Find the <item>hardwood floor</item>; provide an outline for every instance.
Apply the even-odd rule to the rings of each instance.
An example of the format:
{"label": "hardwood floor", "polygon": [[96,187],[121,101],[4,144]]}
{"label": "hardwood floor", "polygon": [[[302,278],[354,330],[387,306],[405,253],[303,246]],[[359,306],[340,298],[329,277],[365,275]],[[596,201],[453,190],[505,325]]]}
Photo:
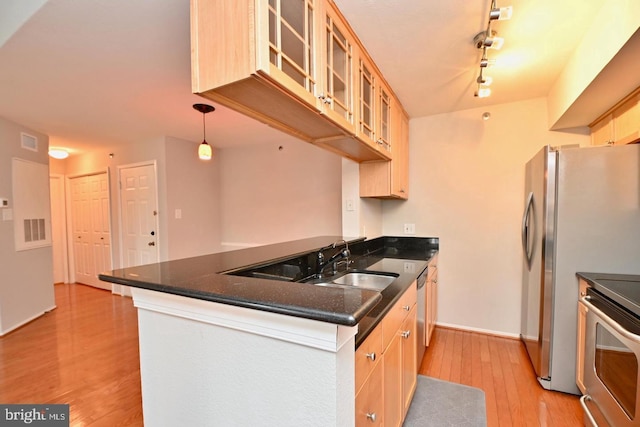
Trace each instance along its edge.
{"label": "hardwood floor", "polygon": [[[0,403],[70,403],[71,426],[143,426],[142,416],[137,326],[137,314],[130,298],[115,296],[108,292],[82,285],[55,285],[57,309],[0,339]],[[543,390],[537,383],[523,347],[520,341],[436,327],[435,335],[419,369],[421,374],[480,388],[485,391],[488,426],[582,426],[582,416],[577,396]]]}
{"label": "hardwood floor", "polygon": [[137,328],[137,313],[130,298],[114,296],[110,292],[82,285],[55,285],[56,304],[58,308],[0,339],[0,403],[70,403],[70,426],[142,426],[142,411]]}
{"label": "hardwood floor", "polygon": [[560,427],[583,426],[583,416],[577,396],[545,390],[538,383],[522,343],[518,340],[437,327],[435,334],[423,359],[419,372],[421,374],[482,389],[485,393],[488,427],[507,426],[556,426]]}

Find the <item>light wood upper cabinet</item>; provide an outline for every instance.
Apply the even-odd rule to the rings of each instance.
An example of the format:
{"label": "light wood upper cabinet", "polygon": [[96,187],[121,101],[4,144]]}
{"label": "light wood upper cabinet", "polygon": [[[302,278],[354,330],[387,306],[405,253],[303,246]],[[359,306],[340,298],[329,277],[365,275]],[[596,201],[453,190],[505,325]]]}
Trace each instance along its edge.
{"label": "light wood upper cabinet", "polygon": [[622,145],[637,141],[640,137],[640,88],[639,88],[620,102],[590,126],[591,130],[591,145]]}
{"label": "light wood upper cabinet", "polygon": [[344,129],[352,134],[355,134],[354,92],[354,62],[353,53],[354,49],[353,40],[348,37],[347,25],[341,18],[333,7],[325,7],[324,12],[323,65],[325,69],[325,77],[323,87],[323,92],[320,97],[324,104],[324,112]]}
{"label": "light wood upper cabinet", "polygon": [[614,144],[627,144],[640,138],[640,93],[637,93],[617,108],[612,112],[613,120]]}
{"label": "light wood upper cabinet", "polygon": [[409,191],[409,146],[408,117],[398,104],[396,109],[391,109],[391,121],[390,128],[392,161],[377,161],[360,163],[360,197],[408,199]]}
{"label": "light wood upper cabinet", "polygon": [[614,136],[612,114],[609,114],[591,126],[591,145],[603,145],[612,144],[614,140]]}
{"label": "light wood upper cabinet", "polygon": [[191,0],[192,92],[226,106],[303,140],[315,144],[358,162],[390,159],[390,153],[380,151],[377,146],[366,143],[356,137],[358,94],[355,85],[357,69],[356,51],[361,52],[362,46],[349,25],[331,0]]}

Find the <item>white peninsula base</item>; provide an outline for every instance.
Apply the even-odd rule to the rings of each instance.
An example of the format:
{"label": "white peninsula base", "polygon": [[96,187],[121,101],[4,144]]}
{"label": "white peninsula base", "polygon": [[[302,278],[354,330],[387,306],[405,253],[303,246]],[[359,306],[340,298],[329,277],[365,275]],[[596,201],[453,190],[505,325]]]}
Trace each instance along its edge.
{"label": "white peninsula base", "polygon": [[138,312],[143,411],[145,426],[341,426],[353,426],[355,417],[354,352],[357,326],[350,327],[217,303],[132,287],[133,300]]}

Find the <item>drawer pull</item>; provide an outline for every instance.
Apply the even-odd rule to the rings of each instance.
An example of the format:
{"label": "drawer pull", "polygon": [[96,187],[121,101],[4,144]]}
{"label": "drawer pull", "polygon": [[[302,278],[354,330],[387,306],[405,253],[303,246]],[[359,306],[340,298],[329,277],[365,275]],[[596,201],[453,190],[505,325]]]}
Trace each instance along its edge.
{"label": "drawer pull", "polygon": [[377,417],[375,412],[371,413],[367,413],[366,416],[371,422],[375,422]]}
{"label": "drawer pull", "polygon": [[409,330],[405,331],[404,330],[401,334],[402,337],[406,339],[410,337],[411,331]]}
{"label": "drawer pull", "polygon": [[406,311],[410,311],[410,307],[409,305],[405,305],[401,307]]}
{"label": "drawer pull", "polygon": [[367,353],[366,356],[368,358],[372,361],[375,361],[376,359],[376,353],[374,352],[370,353]]}

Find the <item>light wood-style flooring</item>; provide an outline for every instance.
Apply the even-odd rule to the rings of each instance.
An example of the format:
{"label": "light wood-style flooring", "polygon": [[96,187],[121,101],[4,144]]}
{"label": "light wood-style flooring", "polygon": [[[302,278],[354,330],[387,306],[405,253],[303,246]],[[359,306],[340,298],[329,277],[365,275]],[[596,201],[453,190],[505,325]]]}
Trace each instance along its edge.
{"label": "light wood-style flooring", "polygon": [[131,299],[113,295],[108,291],[77,284],[65,285],[55,285],[56,309],[20,328],[0,338],[0,402],[5,403],[70,404],[70,426],[143,426],[138,346],[137,313]]}
{"label": "light wood-style flooring", "polygon": [[[70,403],[71,426],[143,426],[142,414],[136,309],[130,299],[113,295],[109,292],[82,285],[55,285],[57,309],[15,331],[0,338],[0,403]],[[577,397],[543,390],[537,383],[522,344],[516,340],[436,327],[435,335],[419,369],[421,374],[480,388],[485,391],[488,426],[582,426],[582,416]]]}
{"label": "light wood-style flooring", "polygon": [[488,427],[507,426],[555,426],[562,427],[583,426],[583,416],[578,396],[543,389],[538,383],[524,346],[519,340],[438,327],[419,369],[419,374],[480,388],[485,392]]}

